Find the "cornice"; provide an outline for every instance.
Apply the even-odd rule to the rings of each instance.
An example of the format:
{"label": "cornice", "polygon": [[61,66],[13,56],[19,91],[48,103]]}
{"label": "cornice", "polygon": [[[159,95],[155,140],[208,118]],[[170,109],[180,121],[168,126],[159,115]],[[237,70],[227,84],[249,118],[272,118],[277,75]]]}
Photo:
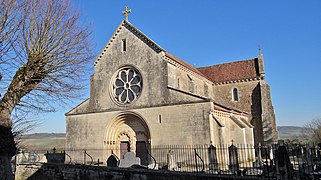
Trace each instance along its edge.
{"label": "cornice", "polygon": [[240,83],[253,81],[257,81],[264,80],[264,77],[256,77],[254,78],[250,78],[237,80],[233,80],[229,81],[221,82],[214,83],[214,85],[224,85],[229,84]]}

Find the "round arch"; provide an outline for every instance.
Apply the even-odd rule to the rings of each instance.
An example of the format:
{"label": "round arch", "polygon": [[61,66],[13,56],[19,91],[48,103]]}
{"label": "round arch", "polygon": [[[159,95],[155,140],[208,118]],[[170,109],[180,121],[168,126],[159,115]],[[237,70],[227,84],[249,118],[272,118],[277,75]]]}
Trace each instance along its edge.
{"label": "round arch", "polygon": [[108,151],[107,154],[111,154],[112,153],[121,159],[122,159],[125,153],[129,151],[136,153],[136,156],[141,158],[142,164],[147,164],[148,159],[147,154],[147,150],[150,150],[150,138],[151,140],[150,131],[148,125],[142,116],[134,112],[126,111],[127,112],[122,112],[116,115],[112,120],[107,126],[106,129],[104,145],[105,149]]}

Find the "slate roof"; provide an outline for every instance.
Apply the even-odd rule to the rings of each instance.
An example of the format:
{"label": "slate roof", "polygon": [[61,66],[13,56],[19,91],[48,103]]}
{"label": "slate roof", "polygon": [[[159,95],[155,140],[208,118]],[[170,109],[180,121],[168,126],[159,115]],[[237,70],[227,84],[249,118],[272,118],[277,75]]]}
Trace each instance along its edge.
{"label": "slate roof", "polygon": [[258,78],[260,77],[258,64],[258,58],[255,58],[251,59],[222,64],[204,67],[197,68],[197,70],[201,72],[203,74],[210,80],[215,83],[216,83],[239,80],[248,79]]}

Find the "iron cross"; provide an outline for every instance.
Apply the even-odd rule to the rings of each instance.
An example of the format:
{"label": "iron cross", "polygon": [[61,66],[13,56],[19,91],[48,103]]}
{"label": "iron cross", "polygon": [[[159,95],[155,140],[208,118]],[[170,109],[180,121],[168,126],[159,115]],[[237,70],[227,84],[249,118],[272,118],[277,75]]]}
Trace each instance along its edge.
{"label": "iron cross", "polygon": [[125,16],[126,21],[128,21],[128,14],[132,12],[130,11],[132,10],[128,9],[128,6],[125,6],[125,11],[122,12],[123,16],[124,14]]}

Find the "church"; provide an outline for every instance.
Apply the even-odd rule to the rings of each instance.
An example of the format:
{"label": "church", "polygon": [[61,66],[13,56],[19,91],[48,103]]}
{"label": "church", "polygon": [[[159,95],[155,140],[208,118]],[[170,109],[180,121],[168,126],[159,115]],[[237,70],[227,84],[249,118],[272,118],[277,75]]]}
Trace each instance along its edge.
{"label": "church", "polygon": [[110,154],[114,154],[121,159],[127,151],[135,152],[142,160],[146,159],[145,152],[154,146],[163,145],[192,145],[211,144],[216,145],[223,144],[228,145],[233,144],[271,144],[278,138],[274,112],[271,100],[269,86],[265,80],[263,55],[259,54],[256,58],[216,65],[196,68],[168,52],[132,24],[126,19],[122,21],[97,58],[94,63],[95,72],[90,78],[90,97],[66,113],[66,150],[74,162],[83,162],[83,150],[91,151],[93,159],[107,159]]}

